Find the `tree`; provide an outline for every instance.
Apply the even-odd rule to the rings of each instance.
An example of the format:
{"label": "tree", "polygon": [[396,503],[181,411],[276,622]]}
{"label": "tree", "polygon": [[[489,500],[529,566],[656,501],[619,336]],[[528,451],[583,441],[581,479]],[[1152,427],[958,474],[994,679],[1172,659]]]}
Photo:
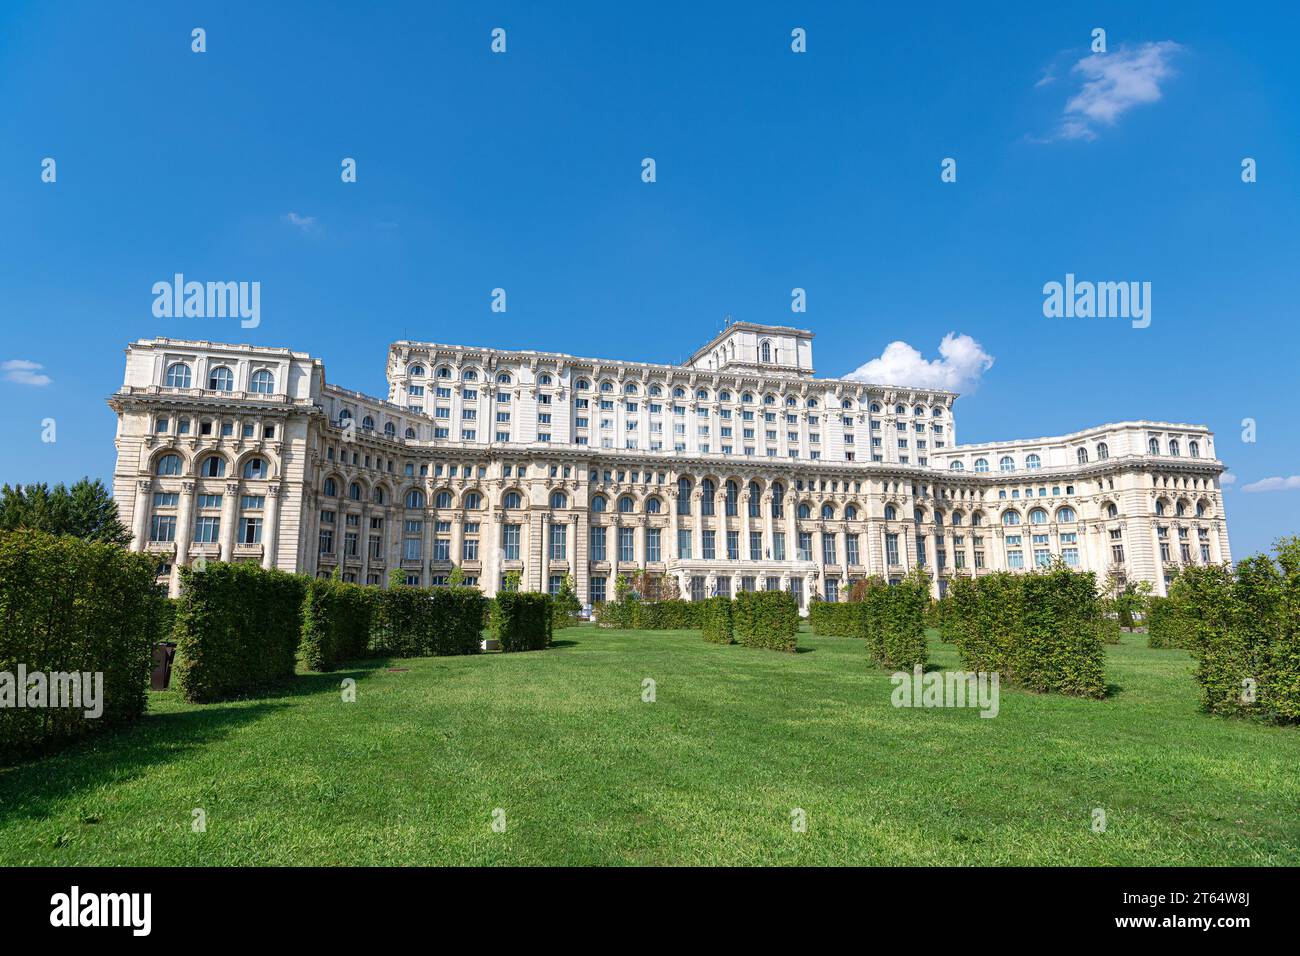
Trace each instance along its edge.
{"label": "tree", "polygon": [[84,540],[126,546],[133,535],[119,520],[117,506],[106,486],[99,480],[92,481],[87,477],[68,487],[61,483],[51,488],[43,483],[13,486],[6,484],[0,491],[0,530],[27,528],[76,537]]}

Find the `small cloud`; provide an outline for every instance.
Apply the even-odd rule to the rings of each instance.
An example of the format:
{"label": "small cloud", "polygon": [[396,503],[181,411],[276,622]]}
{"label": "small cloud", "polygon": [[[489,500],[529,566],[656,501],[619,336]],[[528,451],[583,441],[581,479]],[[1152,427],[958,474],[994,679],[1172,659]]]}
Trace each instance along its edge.
{"label": "small cloud", "polygon": [[[1076,62],[1070,72],[1083,76],[1083,84],[1079,91],[1067,101],[1056,139],[1096,139],[1098,126],[1113,126],[1120,117],[1135,106],[1157,102],[1162,98],[1161,83],[1173,75],[1171,61],[1174,55],[1185,50],[1181,45],[1169,40],[1145,43],[1136,48],[1121,48],[1113,52],[1092,54]],[[1051,70],[1035,86],[1050,82]]]}
{"label": "small cloud", "polygon": [[1286,477],[1270,477],[1242,486],[1241,491],[1248,493],[1257,493],[1293,490],[1300,490],[1300,474]]}
{"label": "small cloud", "polygon": [[1235,484],[1237,481],[1237,475],[1227,472],[1223,472],[1218,479],[1221,486],[1227,486]]}
{"label": "small cloud", "polygon": [[282,221],[299,228],[302,232],[310,234],[318,231],[317,221],[316,217],[310,216],[304,216],[292,211],[282,216]]}
{"label": "small cloud", "polygon": [[25,385],[36,386],[45,386],[52,383],[52,379],[42,372],[44,366],[40,363],[19,359],[0,361],[0,374],[5,380]]}
{"label": "small cloud", "polygon": [[847,375],[846,379],[884,385],[910,386],[958,391],[972,390],[984,372],[993,366],[994,358],[986,353],[978,342],[969,335],[949,332],[939,344],[940,359],[928,360],[914,347],[903,341],[894,341],[887,345],[880,357],[872,359]]}

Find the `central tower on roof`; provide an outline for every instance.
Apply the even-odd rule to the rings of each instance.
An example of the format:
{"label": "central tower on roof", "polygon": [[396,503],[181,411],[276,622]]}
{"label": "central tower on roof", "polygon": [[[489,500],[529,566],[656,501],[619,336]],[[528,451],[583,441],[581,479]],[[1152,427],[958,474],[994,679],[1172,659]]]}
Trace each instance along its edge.
{"label": "central tower on roof", "polygon": [[812,352],[813,332],[790,327],[742,322],[736,322],[729,325],[698,350],[683,365],[704,371],[725,371],[735,373],[783,373],[807,377],[813,375]]}

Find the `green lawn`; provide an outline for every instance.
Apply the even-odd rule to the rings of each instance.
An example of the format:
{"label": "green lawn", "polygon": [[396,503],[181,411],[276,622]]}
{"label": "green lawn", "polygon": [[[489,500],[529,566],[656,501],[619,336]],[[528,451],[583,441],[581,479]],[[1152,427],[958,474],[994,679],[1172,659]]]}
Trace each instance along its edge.
{"label": "green lawn", "polygon": [[[976,710],[894,709],[888,673],[869,666],[861,642],[801,634],[798,655],[705,644],[696,632],[623,632],[584,627],[557,632],[558,647],[545,652],[396,661],[397,674],[378,661],[330,675],[302,675],[285,695],[219,705],[189,706],[170,693],[152,695],[149,715],[135,726],[48,758],[0,770],[0,864],[1228,864],[1300,864],[1300,731],[1202,716],[1186,653],[1148,650],[1141,634],[1107,649],[1111,699],[1090,702],[1002,689],[1000,717],[982,720]],[[932,656],[945,670],[959,666],[954,648],[935,642]],[[343,703],[338,688],[344,676],[357,679],[357,702]],[[1107,812],[1106,833],[1091,831],[1093,808]],[[656,681],[657,702],[642,702],[642,680]],[[806,833],[791,828],[793,808],[807,812]],[[190,828],[194,808],[206,811],[206,833]],[[491,828],[494,809],[505,810],[505,832]]]}

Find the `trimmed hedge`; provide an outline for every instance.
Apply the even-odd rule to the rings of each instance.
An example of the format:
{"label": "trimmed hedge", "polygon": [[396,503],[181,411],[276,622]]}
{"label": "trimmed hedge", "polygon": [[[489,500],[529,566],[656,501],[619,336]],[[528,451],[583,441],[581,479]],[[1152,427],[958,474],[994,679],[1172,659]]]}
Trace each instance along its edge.
{"label": "trimmed hedge", "polygon": [[[165,600],[155,582],[156,558],[129,553],[116,546],[28,530],[0,532],[0,671],[8,675],[0,694],[0,761],[40,751],[140,716],[145,709],[151,664],[151,648],[163,625]],[[38,673],[103,673],[102,714],[95,719],[84,716],[91,707],[15,707],[19,693],[31,701],[35,682],[20,687],[17,682],[18,665],[23,665],[29,676]]]}
{"label": "trimmed hedge", "polygon": [[868,653],[878,666],[910,670],[919,664],[924,667],[928,660],[928,648],[925,633],[927,615],[930,610],[930,579],[921,569],[914,569],[897,585],[887,585],[882,582],[874,586],[869,582],[859,620],[860,635],[866,639]]}
{"label": "trimmed hedge", "polygon": [[734,641],[746,646],[792,652],[796,651],[799,620],[798,604],[792,593],[775,590],[771,591],[742,591],[735,599],[732,607]]}
{"label": "trimmed hedge", "polygon": [[172,680],[187,700],[205,702],[253,693],[291,678],[295,672],[296,655],[301,638],[305,579],[276,570],[268,570],[250,563],[209,562],[203,569],[181,568],[181,597],[176,617],[175,638],[178,646]]}
{"label": "trimmed hedge", "polygon": [[555,615],[553,599],[545,593],[505,591],[498,594],[492,606],[491,619],[492,636],[499,641],[501,652],[514,652],[545,649],[551,645]]}
{"label": "trimmed hedge", "polygon": [[656,630],[680,630],[701,628],[703,624],[703,605],[707,602],[694,602],[683,600],[643,601],[629,598],[622,601],[605,602],[596,606],[595,613],[596,620],[601,626],[625,629]]}
{"label": "trimmed hedge", "polygon": [[732,603],[731,599],[723,596],[715,596],[703,602],[701,617],[701,626],[704,640],[712,643],[725,644],[734,644]]}
{"label": "trimmed hedge", "polygon": [[306,586],[303,608],[300,650],[304,666],[312,671],[331,671],[344,661],[366,657],[369,646],[377,592],[359,585],[324,579],[313,579]]}
{"label": "trimmed hedge", "polygon": [[399,585],[375,592],[376,603],[371,636],[371,651],[376,654],[398,657],[439,656],[479,654],[482,648],[483,597],[476,587],[442,587],[424,588]]}
{"label": "trimmed hedge", "polygon": [[1149,597],[1146,615],[1147,639],[1149,647],[1157,649],[1172,648],[1188,648],[1186,625],[1181,616],[1179,602],[1168,597]]}
{"label": "trimmed hedge", "polygon": [[1004,571],[973,578],[958,576],[949,583],[950,605],[944,625],[944,637],[959,648],[966,671],[999,672],[1001,680],[1036,690],[1096,698],[1105,697],[1102,611],[1094,575],[1060,566],[1021,575]]}
{"label": "trimmed hedge", "polygon": [[810,604],[809,613],[809,623],[813,633],[822,636],[853,637],[860,636],[862,628],[860,617],[865,605],[861,603],[838,603],[822,601],[815,601]]}

